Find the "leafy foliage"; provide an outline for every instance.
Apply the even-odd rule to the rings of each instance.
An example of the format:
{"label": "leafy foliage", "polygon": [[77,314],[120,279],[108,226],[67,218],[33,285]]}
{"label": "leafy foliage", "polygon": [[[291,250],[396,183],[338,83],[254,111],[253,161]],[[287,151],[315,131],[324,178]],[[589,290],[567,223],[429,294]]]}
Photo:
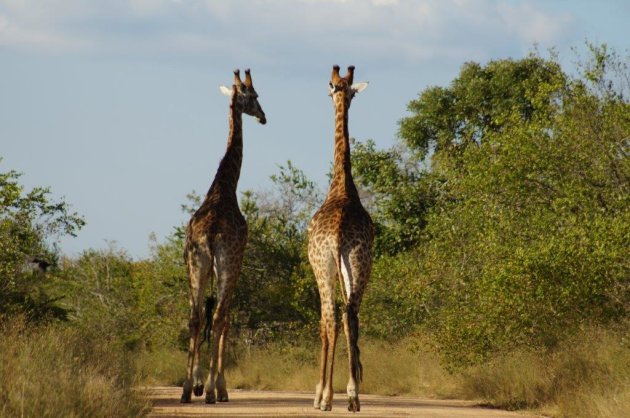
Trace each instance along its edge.
{"label": "leafy foliage", "polygon": [[104,250],[85,250],[76,260],[64,260],[63,275],[56,287],[66,296],[63,300],[66,308],[71,312],[70,318],[76,325],[98,331],[100,335],[117,335],[121,345],[129,350],[142,348],[151,349],[162,346],[178,347],[188,331],[185,326],[188,309],[187,282],[181,259],[181,250],[176,252],[179,257],[173,257],[174,246],[171,241],[164,244],[154,246],[151,259],[137,262],[133,261],[125,252],[112,246]]}
{"label": "leafy foliage", "polygon": [[356,178],[369,197],[378,232],[374,272],[363,315],[372,324],[379,324],[370,318],[382,318],[386,321],[370,331],[380,336],[412,331],[415,325],[431,335],[433,343],[452,365],[481,361],[493,353],[519,347],[551,347],[586,322],[614,322],[628,315],[630,264],[627,250],[630,246],[630,116],[628,67],[605,46],[586,45],[591,58],[577,62],[578,76],[572,76],[562,70],[555,57],[547,59],[535,54],[520,60],[495,60],[484,65],[468,62],[448,87],[429,87],[408,105],[411,114],[400,121],[400,144],[387,150],[377,150],[372,141],[356,144],[352,155]]}
{"label": "leafy foliage", "polygon": [[0,173],[0,314],[8,314],[25,313],[33,319],[42,319],[48,317],[65,317],[65,312],[57,306],[46,291],[46,282],[42,273],[50,266],[55,266],[57,259],[57,249],[49,243],[61,235],[74,235],[84,224],[83,218],[70,210],[68,204],[63,201],[56,202],[51,200],[49,189],[39,187],[27,192],[19,182],[20,174],[14,171]]}
{"label": "leafy foliage", "polygon": [[256,327],[263,323],[269,324],[275,321],[303,324],[319,309],[316,289],[313,281],[309,274],[311,268],[307,266],[306,247],[306,228],[319,200],[320,193],[315,184],[306,177],[303,172],[288,161],[286,166],[279,166],[279,173],[270,177],[274,184],[274,190],[264,193],[245,192],[241,204],[248,223],[249,235],[242,274],[235,292],[235,302],[241,315],[241,322],[251,328]]}
{"label": "leafy foliage", "polygon": [[[420,113],[402,121],[401,131],[409,144],[422,148],[431,141],[435,142],[433,173],[441,186],[435,204],[427,218],[425,256],[422,267],[429,307],[434,313],[427,323],[442,353],[453,363],[476,362],[494,352],[520,346],[549,347],[586,321],[605,322],[621,318],[627,314],[630,235],[630,164],[628,157],[628,139],[630,135],[630,106],[621,95],[601,94],[592,86],[611,84],[587,78],[572,78],[561,72],[555,62],[532,56],[520,62],[508,60],[489,63],[485,68],[467,63],[451,89],[429,89],[411,108]],[[439,119],[427,106],[440,103]],[[478,90],[484,93],[460,96],[461,92]],[[423,128],[414,136],[409,131],[414,126]],[[442,107],[445,103],[459,103],[455,108]]]}
{"label": "leafy foliage", "polygon": [[352,152],[354,176],[360,185],[367,204],[372,213],[376,231],[375,249],[376,255],[393,255],[413,248],[420,242],[426,223],[426,214],[433,204],[435,195],[430,174],[426,171],[424,162],[419,159],[418,154],[412,154],[398,146],[387,150],[377,150],[373,141],[369,140],[364,143],[356,142]]}
{"label": "leafy foliage", "polygon": [[422,92],[419,98],[408,103],[408,110],[413,114],[401,120],[399,133],[405,144],[415,152],[425,157],[430,151],[435,152],[434,164],[440,160],[442,156],[447,157],[445,163],[458,163],[457,155],[472,145],[481,143],[488,134],[501,132],[514,123],[528,123],[535,119],[540,119],[552,112],[566,82],[566,76],[557,62],[532,55],[520,60],[505,59],[492,61],[484,66],[474,62],[464,64],[459,75],[448,88],[440,87],[431,87]]}

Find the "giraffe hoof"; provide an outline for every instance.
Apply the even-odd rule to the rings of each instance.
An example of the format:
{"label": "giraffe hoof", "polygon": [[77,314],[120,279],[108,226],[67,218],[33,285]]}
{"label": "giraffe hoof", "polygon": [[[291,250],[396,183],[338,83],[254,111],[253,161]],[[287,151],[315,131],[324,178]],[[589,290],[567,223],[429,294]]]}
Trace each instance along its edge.
{"label": "giraffe hoof", "polygon": [[191,394],[189,391],[188,393],[184,392],[181,397],[180,399],[180,403],[191,403]]}
{"label": "giraffe hoof", "polygon": [[216,402],[216,398],[214,393],[213,391],[211,392],[206,393],[205,402],[207,404],[215,404]]}
{"label": "giraffe hoof", "polygon": [[196,397],[202,396],[203,395],[204,385],[202,384],[193,386],[193,392]]}
{"label": "giraffe hoof", "polygon": [[333,405],[322,402],[320,406],[320,410],[323,411],[330,411],[332,410],[332,406]]}
{"label": "giraffe hoof", "polygon": [[220,402],[228,402],[229,400],[228,396],[227,391],[223,391],[223,392],[218,393],[217,397],[217,401]]}
{"label": "giraffe hoof", "polygon": [[359,402],[358,397],[352,398],[354,397],[349,397],[348,400],[349,404],[348,405],[348,411],[353,412],[359,412],[360,410],[360,406]]}

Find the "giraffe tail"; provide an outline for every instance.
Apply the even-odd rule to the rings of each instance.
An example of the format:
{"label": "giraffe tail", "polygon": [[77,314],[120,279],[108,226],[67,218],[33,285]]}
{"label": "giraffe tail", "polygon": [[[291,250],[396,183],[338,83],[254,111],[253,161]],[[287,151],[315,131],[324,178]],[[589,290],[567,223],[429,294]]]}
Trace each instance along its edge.
{"label": "giraffe tail", "polygon": [[210,345],[210,334],[212,329],[213,317],[213,311],[215,302],[215,298],[211,295],[212,296],[207,297],[205,301],[205,323],[202,342],[207,341],[208,345]]}

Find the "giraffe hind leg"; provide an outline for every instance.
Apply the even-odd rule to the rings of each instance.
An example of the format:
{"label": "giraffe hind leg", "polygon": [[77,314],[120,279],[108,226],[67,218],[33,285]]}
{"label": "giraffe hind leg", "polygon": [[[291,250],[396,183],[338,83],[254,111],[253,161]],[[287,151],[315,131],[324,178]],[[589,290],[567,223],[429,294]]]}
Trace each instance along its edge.
{"label": "giraffe hind leg", "polygon": [[195,245],[190,245],[186,250],[186,262],[188,270],[190,293],[190,302],[191,310],[189,324],[190,334],[189,349],[187,367],[187,375],[183,385],[183,392],[181,398],[181,403],[190,403],[192,394],[200,397],[203,393],[203,370],[199,364],[200,347],[203,341],[204,309],[203,298],[204,292],[212,270],[212,258],[208,250]]}
{"label": "giraffe hind leg", "polygon": [[361,264],[356,262],[359,251],[351,251],[345,256],[341,258],[341,271],[342,281],[348,291],[346,304],[342,319],[347,343],[349,380],[347,386],[348,406],[348,410],[352,412],[360,412],[359,391],[359,385],[362,381],[363,369],[360,359],[360,350],[358,345],[359,333],[359,325],[358,312],[366,279],[370,275],[365,270]]}
{"label": "giraffe hind leg", "polygon": [[320,370],[319,379],[316,387],[314,403],[314,407],[323,411],[329,411],[332,407],[333,390],[332,385],[332,378],[334,367],[334,356],[337,333],[337,326],[335,316],[335,287],[336,275],[331,262],[329,266],[322,266],[312,262],[314,272],[316,276],[320,297],[321,310],[320,331],[321,344],[320,361]]}
{"label": "giraffe hind leg", "polygon": [[328,347],[328,342],[326,329],[326,325],[323,316],[320,322],[320,337],[321,341],[320,364],[320,369],[319,380],[316,386],[314,404],[314,409],[320,409],[322,398],[322,394],[324,386],[326,375],[326,366]]}
{"label": "giraffe hind leg", "polygon": [[333,393],[333,384],[334,358],[338,329],[335,312],[334,290],[334,286],[330,286],[321,298],[322,308],[322,331],[325,336],[325,350],[322,349],[323,362],[321,366],[323,370],[321,372],[324,377],[323,386],[321,389],[321,401],[319,406],[321,411],[329,411],[332,409]]}
{"label": "giraffe hind leg", "polygon": [[211,354],[209,372],[206,387],[206,403],[227,402],[228,397],[224,372],[224,355],[227,342],[229,327],[229,312],[231,299],[240,271],[244,243],[240,250],[235,252],[229,247],[220,241],[215,247],[215,265],[217,281],[217,303],[213,318],[210,350]]}
{"label": "giraffe hind leg", "polygon": [[219,342],[218,363],[217,377],[216,381],[217,401],[220,402],[228,402],[229,400],[226,383],[224,371],[225,361],[225,348],[226,348],[229,330],[229,313],[228,313],[225,324],[223,328]]}
{"label": "giraffe hind leg", "polygon": [[358,337],[359,325],[357,313],[352,304],[349,304],[344,315],[344,329],[346,334],[348,345],[349,366],[350,378],[347,389],[348,397],[348,410],[352,412],[356,412],[360,411],[360,405],[358,393],[358,385],[362,382],[363,372],[363,368],[360,359],[360,350],[358,344]]}
{"label": "giraffe hind leg", "polygon": [[225,382],[218,381],[217,377],[221,359],[219,355],[222,335],[222,331],[226,325],[228,310],[228,306],[223,300],[219,299],[213,318],[210,349],[211,354],[209,372],[206,384],[206,393],[205,402],[209,404],[213,404],[217,402],[218,398],[222,399],[218,401],[225,401],[227,395],[224,386],[217,392],[217,383],[225,384]]}

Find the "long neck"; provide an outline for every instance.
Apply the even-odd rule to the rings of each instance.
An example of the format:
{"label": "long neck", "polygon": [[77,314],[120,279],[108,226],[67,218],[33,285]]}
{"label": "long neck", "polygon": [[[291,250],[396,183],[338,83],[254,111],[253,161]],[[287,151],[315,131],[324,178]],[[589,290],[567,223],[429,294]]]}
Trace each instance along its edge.
{"label": "long neck", "polygon": [[242,122],[242,112],[238,109],[234,99],[233,99],[230,106],[229,125],[229,134],[226,152],[218,168],[214,183],[219,185],[235,192],[240,175],[243,153]]}
{"label": "long neck", "polygon": [[335,102],[335,139],[334,162],[333,174],[328,197],[335,196],[341,194],[353,198],[359,196],[353,180],[351,170],[350,149],[348,125],[348,108],[345,104],[345,97],[342,97]]}

